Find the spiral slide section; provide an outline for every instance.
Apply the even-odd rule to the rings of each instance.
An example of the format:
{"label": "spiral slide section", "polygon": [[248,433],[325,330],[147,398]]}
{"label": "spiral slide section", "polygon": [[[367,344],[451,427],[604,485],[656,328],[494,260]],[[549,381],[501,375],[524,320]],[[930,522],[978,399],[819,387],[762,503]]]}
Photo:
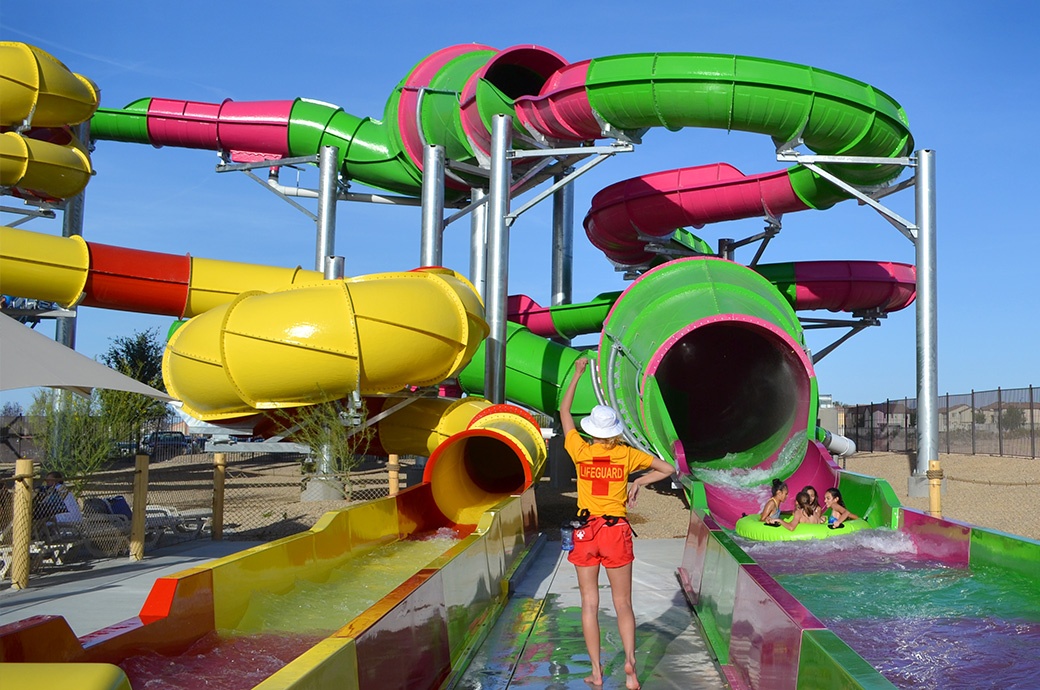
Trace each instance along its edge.
{"label": "spiral slide section", "polygon": [[[186,412],[205,421],[243,416],[260,410],[299,406],[343,398],[356,390],[363,395],[394,393],[410,385],[425,386],[441,382],[467,363],[487,331],[481,304],[469,284],[451,272],[422,271],[386,274],[327,282],[274,293],[251,291],[240,293],[230,304],[207,311],[177,330],[167,345],[162,368],[169,393],[183,400]],[[400,305],[410,305],[404,317]]]}
{"label": "spiral slide section", "polygon": [[65,65],[43,50],[23,43],[0,42],[0,102],[3,106],[0,110],[0,187],[8,188],[16,195],[51,200],[71,197],[83,190],[90,178],[92,170],[86,147],[68,131],[68,126],[80,123],[91,117],[98,105],[98,88],[85,77],[71,72]]}
{"label": "spiral slide section", "polygon": [[[100,108],[90,123],[93,139],[226,151],[234,161],[275,160],[289,156],[316,155],[323,146],[338,146],[340,172],[347,178],[375,187],[415,196],[421,193],[423,144],[443,145],[450,160],[477,164],[480,156],[487,157],[490,144],[490,118],[498,112],[511,113],[514,97],[536,94],[550,74],[567,63],[559,55],[538,46],[517,46],[503,51],[475,44],[444,48],[419,62],[393,91],[385,107],[382,120],[352,115],[337,106],[303,98],[287,101],[205,103],[157,98],[140,99],[121,109]],[[447,185],[454,190],[468,191],[471,184],[450,178]]]}
{"label": "spiral slide section", "polygon": [[[864,310],[878,310],[885,313],[902,309],[913,303],[916,293],[916,271],[913,265],[889,262],[849,261],[814,261],[756,265],[754,270],[768,279],[796,310],[826,310],[848,312]],[[536,335],[569,339],[581,335],[599,332],[611,308],[622,293],[618,291],[599,295],[589,302],[562,305],[542,306],[525,294],[509,296],[507,307],[509,320],[523,326]]]}
{"label": "spiral slide section", "polygon": [[[601,137],[602,122],[622,131],[661,126],[673,130],[689,126],[764,133],[781,143],[799,140],[817,154],[889,157],[908,155],[914,147],[904,111],[893,99],[873,87],[841,75],[791,63],[742,56],[664,53],[608,57],[572,64],[552,75],[538,96],[518,98],[515,104],[518,118],[530,128],[567,141]],[[848,195],[801,166],[772,173],[745,176],[730,165],[719,164],[657,173],[612,185],[598,193],[584,224],[590,241],[619,265],[642,265],[652,258],[637,235],[668,236],[678,227],[815,208],[827,208]],[[884,184],[901,171],[896,165],[835,166],[829,170],[850,184],[869,186]]]}

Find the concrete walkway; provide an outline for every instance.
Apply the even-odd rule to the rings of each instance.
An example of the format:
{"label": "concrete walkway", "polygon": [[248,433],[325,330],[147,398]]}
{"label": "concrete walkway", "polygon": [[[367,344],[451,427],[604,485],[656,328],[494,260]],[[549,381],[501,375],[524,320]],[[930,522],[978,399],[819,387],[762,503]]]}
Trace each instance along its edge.
{"label": "concrete walkway", "polygon": [[[589,659],[582,634],[580,600],[575,568],[566,560],[558,541],[545,543],[516,586],[515,593],[461,680],[454,687],[459,690],[589,689],[583,679],[590,673]],[[675,573],[682,558],[685,539],[641,539],[634,540],[636,560],[633,569],[633,606],[636,614],[637,674],[644,688],[722,690],[729,687],[718,668],[681,591]],[[601,570],[600,625],[604,690],[625,688],[624,656],[618,633],[605,572]]]}
{"label": "concrete walkway", "polygon": [[184,570],[214,559],[252,547],[262,542],[204,540],[189,542],[158,550],[141,561],[130,561],[125,558],[70,564],[59,571],[31,578],[29,589],[17,590],[9,586],[0,593],[0,625],[39,615],[59,615],[65,617],[77,637],[137,616],[157,578]]}

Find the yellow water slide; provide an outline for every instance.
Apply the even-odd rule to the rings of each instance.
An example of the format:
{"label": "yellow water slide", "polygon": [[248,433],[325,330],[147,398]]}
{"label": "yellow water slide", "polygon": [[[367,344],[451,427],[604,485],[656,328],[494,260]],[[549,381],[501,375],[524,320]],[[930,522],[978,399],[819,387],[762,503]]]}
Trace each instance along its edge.
{"label": "yellow water slide", "polygon": [[185,412],[207,421],[234,418],[260,410],[292,407],[340,399],[356,391],[363,395],[394,393],[410,386],[429,386],[454,376],[469,360],[487,333],[481,302],[466,279],[453,272],[441,269],[371,275],[304,285],[276,292],[243,291],[228,303],[197,316],[175,332],[164,355],[163,373],[169,392],[184,402]]}
{"label": "yellow water slide", "polygon": [[475,524],[486,510],[510,495],[517,495],[528,488],[543,475],[548,451],[538,423],[525,410],[512,405],[496,405],[482,398],[469,397],[458,400],[440,399],[419,399],[404,407],[377,425],[378,442],[387,453],[428,456],[423,481],[430,483],[433,499],[440,511],[451,521],[458,524]]}
{"label": "yellow water slide", "polygon": [[62,199],[76,195],[87,185],[92,170],[86,147],[68,130],[68,126],[83,122],[92,116],[99,104],[99,89],[87,78],[71,72],[65,65],[43,50],[19,42],[0,42],[0,130],[0,186],[18,191],[23,195],[53,199]]}

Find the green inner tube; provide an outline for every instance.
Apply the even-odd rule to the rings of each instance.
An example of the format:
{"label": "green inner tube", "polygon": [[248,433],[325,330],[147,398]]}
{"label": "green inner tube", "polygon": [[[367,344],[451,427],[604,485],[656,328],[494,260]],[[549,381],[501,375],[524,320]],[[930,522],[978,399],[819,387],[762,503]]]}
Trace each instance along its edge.
{"label": "green inner tube", "polygon": [[[813,539],[823,539],[847,534],[871,527],[866,521],[859,519],[845,521],[840,528],[831,529],[825,524],[799,523],[793,531],[781,526],[771,526],[759,520],[758,514],[741,517],[735,524],[735,531],[737,535],[748,539],[762,541],[793,541]],[[790,516],[785,516],[784,521],[790,521]]]}

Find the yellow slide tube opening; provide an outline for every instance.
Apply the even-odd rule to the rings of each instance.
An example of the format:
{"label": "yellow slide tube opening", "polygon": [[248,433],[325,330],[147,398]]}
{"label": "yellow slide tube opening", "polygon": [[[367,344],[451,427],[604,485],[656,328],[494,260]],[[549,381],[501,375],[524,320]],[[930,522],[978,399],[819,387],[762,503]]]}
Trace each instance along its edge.
{"label": "yellow slide tube opening", "polygon": [[495,405],[478,415],[468,429],[451,437],[430,456],[424,472],[424,480],[430,483],[434,501],[445,516],[457,524],[476,524],[484,512],[508,496],[519,494],[540,479],[548,453],[539,427],[524,410],[510,405]]}

